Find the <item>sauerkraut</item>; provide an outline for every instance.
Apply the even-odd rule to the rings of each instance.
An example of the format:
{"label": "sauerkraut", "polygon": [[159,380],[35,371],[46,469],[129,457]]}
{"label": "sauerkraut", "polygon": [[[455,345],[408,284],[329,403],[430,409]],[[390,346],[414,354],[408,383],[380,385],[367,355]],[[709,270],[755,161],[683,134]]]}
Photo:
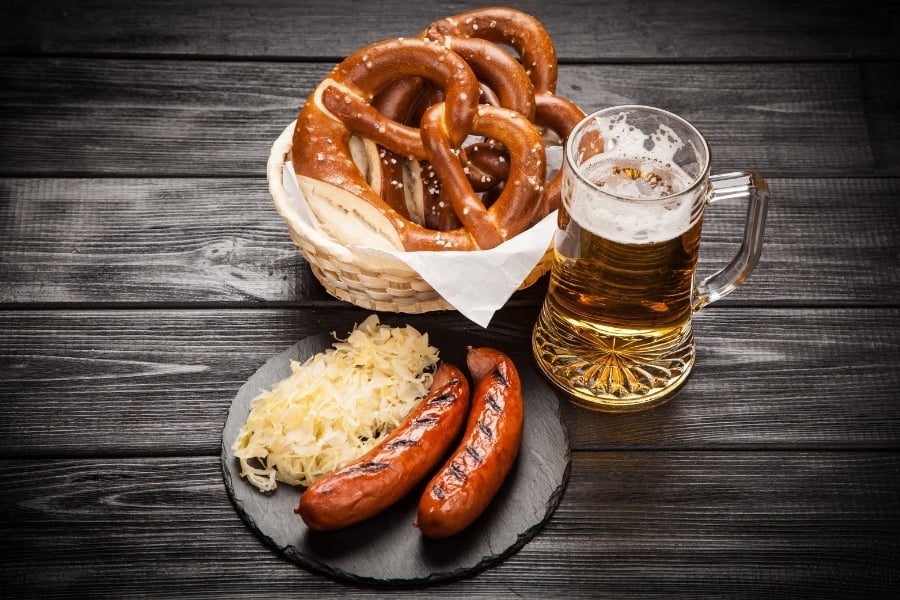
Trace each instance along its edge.
{"label": "sauerkraut", "polygon": [[261,491],[273,491],[281,481],[291,485],[308,486],[318,478],[353,461],[373,447],[402,421],[419,399],[426,395],[432,381],[432,369],[438,360],[438,349],[429,345],[428,336],[410,326],[392,327],[380,323],[377,315],[371,315],[361,323],[343,340],[336,336],[331,348],[310,357],[303,362],[291,361],[292,374],[252,400],[249,416],[231,447],[241,466],[241,475]]}

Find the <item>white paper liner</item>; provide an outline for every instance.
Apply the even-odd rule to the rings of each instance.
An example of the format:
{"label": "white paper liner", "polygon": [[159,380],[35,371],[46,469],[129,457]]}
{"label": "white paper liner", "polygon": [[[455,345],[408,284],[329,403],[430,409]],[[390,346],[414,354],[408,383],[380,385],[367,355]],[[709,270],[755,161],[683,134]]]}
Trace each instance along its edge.
{"label": "white paper liner", "polygon": [[[389,255],[403,262],[420,275],[438,294],[463,315],[480,326],[486,328],[497,310],[501,309],[543,257],[553,239],[558,213],[554,211],[538,223],[519,235],[490,250],[466,251],[395,251],[364,247],[353,247],[354,251],[371,256],[375,259]],[[300,191],[291,162],[286,160],[283,173],[283,186],[296,213],[290,217],[303,221],[307,226],[318,229],[318,224]]]}

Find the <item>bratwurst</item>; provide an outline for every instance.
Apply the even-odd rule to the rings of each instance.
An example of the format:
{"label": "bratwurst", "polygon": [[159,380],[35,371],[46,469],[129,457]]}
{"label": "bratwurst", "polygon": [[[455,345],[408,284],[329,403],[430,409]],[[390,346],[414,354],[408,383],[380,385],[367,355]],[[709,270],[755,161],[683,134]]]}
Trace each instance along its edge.
{"label": "bratwurst", "polygon": [[457,439],[466,419],[470,402],[470,386],[462,371],[450,363],[442,362],[436,370],[430,391],[423,399],[384,441],[356,461],[317,480],[302,493],[299,504],[295,511],[311,529],[325,531],[340,529],[367,519],[383,511],[406,495],[436,468]]}
{"label": "bratwurst", "polygon": [[469,526],[490,504],[511,469],[519,450],[524,426],[524,411],[520,378],[512,360],[502,352],[489,348],[470,348],[467,357],[467,364],[475,385],[471,411],[462,441],[443,467],[428,483],[419,504],[416,525],[426,537],[438,539],[452,536]]}

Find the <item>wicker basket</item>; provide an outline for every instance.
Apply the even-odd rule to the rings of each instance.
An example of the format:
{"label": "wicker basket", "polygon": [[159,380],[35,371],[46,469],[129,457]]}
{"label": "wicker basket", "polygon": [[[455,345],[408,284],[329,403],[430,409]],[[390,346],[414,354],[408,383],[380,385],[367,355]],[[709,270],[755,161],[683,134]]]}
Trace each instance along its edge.
{"label": "wicker basket", "polygon": [[[371,256],[357,253],[351,248],[339,244],[298,216],[292,201],[283,186],[283,173],[286,162],[290,160],[292,138],[296,122],[291,122],[273,144],[267,165],[268,186],[277,211],[285,221],[292,239],[308,262],[314,275],[332,296],[369,310],[404,313],[419,313],[454,309],[417,272],[401,261],[389,256],[374,261]],[[549,247],[548,251],[518,289],[530,287],[549,269],[551,254]]]}

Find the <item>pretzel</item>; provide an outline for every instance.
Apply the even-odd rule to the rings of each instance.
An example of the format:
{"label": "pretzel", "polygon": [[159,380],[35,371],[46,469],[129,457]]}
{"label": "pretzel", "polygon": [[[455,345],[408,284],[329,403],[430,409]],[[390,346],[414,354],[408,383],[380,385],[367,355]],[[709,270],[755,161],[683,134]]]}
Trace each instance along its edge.
{"label": "pretzel", "polygon": [[[478,38],[512,47],[520,56],[526,71],[533,84],[536,108],[535,123],[555,133],[563,145],[569,133],[585,115],[579,107],[566,98],[555,95],[558,67],[555,51],[551,38],[538,20],[532,16],[513,9],[501,7],[490,7],[470,11],[432,23],[422,35],[431,39],[455,42],[459,38]],[[545,201],[536,218],[540,219],[559,207],[560,197],[561,171],[546,186]]]}
{"label": "pretzel", "polygon": [[[361,49],[340,63],[318,86],[300,112],[294,133],[292,162],[312,211],[339,230],[341,240],[353,235],[356,226],[374,231],[385,246],[413,250],[468,250],[493,247],[523,231],[559,205],[559,176],[545,185],[546,160],[541,130],[550,129],[561,141],[584,114],[572,103],[555,95],[556,57],[549,36],[537,20],[514,9],[486,8],[436,21],[416,38],[383,41]],[[522,61],[518,61],[499,45],[512,46]],[[484,141],[464,145],[473,136],[482,136]]]}
{"label": "pretzel", "polygon": [[[492,42],[477,38],[447,38],[440,41],[444,46],[464,59],[472,69],[479,81],[482,102],[511,109],[533,121],[536,109],[533,86],[526,72],[513,56]],[[452,196],[442,192],[441,179],[430,178],[424,174],[434,172],[428,163],[411,166],[420,169],[422,182],[421,191],[423,210],[423,222],[426,227],[447,230],[459,225],[460,221],[453,207]],[[483,192],[494,188],[500,180],[505,180],[509,171],[508,165],[497,165],[498,159],[504,161],[509,159],[508,152],[499,157],[498,152],[482,152],[474,162],[468,148],[463,147],[457,157],[462,163],[466,175],[475,192]],[[379,109],[388,118],[406,116],[408,122],[418,122],[421,118],[421,111],[417,111],[423,97],[427,92],[424,81],[418,80],[415,84],[397,85],[374,104],[380,104]],[[382,194],[383,198],[391,205],[391,197]],[[479,146],[484,147],[480,142],[472,150],[477,151]],[[497,176],[499,166],[503,175]]]}
{"label": "pretzel", "polygon": [[532,16],[517,10],[503,7],[489,7],[469,11],[433,22],[423,33],[422,37],[429,39],[442,41],[456,38],[475,38],[508,45],[517,51],[520,56],[526,72],[533,83],[536,93],[555,92],[557,77],[557,61],[554,47],[549,35],[538,20]]}

